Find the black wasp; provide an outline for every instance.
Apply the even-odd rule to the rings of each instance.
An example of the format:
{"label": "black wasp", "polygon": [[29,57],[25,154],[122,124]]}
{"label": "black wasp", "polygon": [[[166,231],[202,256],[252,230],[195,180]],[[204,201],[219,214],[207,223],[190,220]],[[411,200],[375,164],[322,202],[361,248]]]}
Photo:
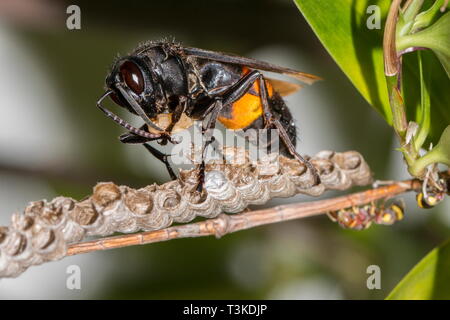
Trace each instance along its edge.
{"label": "black wasp", "polygon": [[[107,116],[129,131],[119,137],[120,141],[124,143],[143,144],[146,149],[165,164],[172,179],[177,179],[165,155],[146,142],[157,140],[160,144],[173,143],[172,136],[175,130],[186,129],[192,125],[194,120],[203,121],[202,133],[214,128],[217,121],[221,122],[227,129],[277,129],[281,139],[280,152],[288,157],[295,158],[304,163],[313,173],[318,184],[319,177],[314,167],[295,151],[296,139],[296,128],[291,114],[282,97],[299,89],[300,85],[264,77],[260,70],[274,72],[290,76],[310,85],[321,78],[316,76],[265,62],[239,56],[195,48],[188,48],[172,42],[163,41],[143,43],[128,55],[118,59],[106,79],[107,90],[96,104]],[[134,127],[101,105],[102,100],[109,95],[115,103],[143,119],[144,125],[139,128]],[[199,181],[196,191],[202,191],[205,166],[204,159],[199,168]]]}

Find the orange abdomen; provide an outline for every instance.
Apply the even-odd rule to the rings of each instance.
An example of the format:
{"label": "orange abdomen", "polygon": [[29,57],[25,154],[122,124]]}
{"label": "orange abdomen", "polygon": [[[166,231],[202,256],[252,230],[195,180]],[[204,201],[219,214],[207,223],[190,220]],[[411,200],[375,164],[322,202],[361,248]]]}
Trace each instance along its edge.
{"label": "orange abdomen", "polygon": [[[238,100],[232,104],[230,112],[225,116],[219,116],[218,119],[226,128],[234,130],[246,128],[250,125],[262,115],[263,111],[260,95],[260,90],[259,81],[255,81],[251,89]],[[265,82],[268,92],[268,97],[272,97],[273,93],[273,87],[267,80]],[[250,70],[247,68],[243,68],[243,75],[247,74]]]}

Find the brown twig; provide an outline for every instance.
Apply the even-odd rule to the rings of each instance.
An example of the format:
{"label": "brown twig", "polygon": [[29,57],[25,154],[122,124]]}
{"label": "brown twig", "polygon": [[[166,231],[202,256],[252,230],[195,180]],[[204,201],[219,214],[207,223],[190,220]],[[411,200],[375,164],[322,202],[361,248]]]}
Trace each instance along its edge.
{"label": "brown twig", "polygon": [[190,224],[175,226],[160,230],[105,238],[97,240],[79,243],[69,246],[67,256],[79,254],[111,249],[166,241],[174,239],[200,237],[209,236],[213,235],[219,238],[227,234],[263,225],[309,217],[354,206],[360,206],[378,200],[393,197],[406,192],[414,190],[419,190],[421,186],[421,181],[415,180],[408,180],[353,194],[330,199],[308,202],[277,206],[272,208],[257,210],[235,215],[231,215],[221,214],[216,218]]}

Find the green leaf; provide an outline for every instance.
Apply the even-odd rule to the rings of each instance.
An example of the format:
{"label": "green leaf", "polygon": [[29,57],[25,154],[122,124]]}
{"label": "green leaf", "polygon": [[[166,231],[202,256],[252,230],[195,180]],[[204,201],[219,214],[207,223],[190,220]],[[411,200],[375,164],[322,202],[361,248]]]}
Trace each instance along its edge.
{"label": "green leaf", "polygon": [[436,22],[424,30],[411,34],[398,37],[397,47],[399,51],[401,51],[410,47],[424,47],[432,49],[438,57],[450,78],[450,70],[448,69],[450,62],[450,12],[447,12]]}
{"label": "green leaf", "polygon": [[413,21],[414,19],[420,11],[421,8],[423,4],[424,0],[415,0],[413,1],[412,1],[403,13],[403,19],[407,22]]}
{"label": "green leaf", "polygon": [[429,9],[422,12],[415,17],[413,26],[411,30],[411,33],[415,33],[416,31],[426,27],[430,25],[433,22],[440,11],[441,7],[444,5],[446,0],[436,0]]}
{"label": "green leaf", "polygon": [[399,300],[412,299],[416,300],[435,299],[450,299],[450,240],[440,246],[434,249],[413,268],[399,283],[391,292],[386,299],[391,300]]}
{"label": "green leaf", "polygon": [[[432,51],[428,50],[421,52],[422,58],[422,62],[424,66],[424,74],[432,76],[428,80],[428,93],[430,97],[430,106],[431,110],[429,136],[428,143],[431,142],[436,145],[443,131],[450,123],[450,95],[448,89],[450,86],[450,81],[446,73],[441,64]],[[421,101],[420,70],[417,57],[417,53],[409,54],[403,56],[403,90],[404,98],[408,120],[420,123],[421,117]],[[423,148],[428,149],[428,144],[426,143]]]}
{"label": "green leaf", "polygon": [[[383,36],[383,28],[391,1],[386,0],[295,0],[294,1],[324,46],[339,66],[362,95],[383,117],[388,123],[392,125],[392,118],[384,70],[382,50]],[[445,127],[450,124],[450,95],[448,91],[450,81],[438,60],[434,55],[423,54],[423,60],[428,69],[423,71],[432,75],[430,82],[430,90],[431,120],[429,141],[436,143]],[[407,110],[408,121],[419,122],[421,116],[420,75],[416,53],[411,53],[403,56],[403,71],[402,78],[404,85],[405,102]],[[367,22],[374,13],[366,11],[370,5],[376,5],[380,8],[381,20],[381,29],[368,29]],[[424,9],[429,8],[431,2],[425,0]],[[413,56],[412,60],[407,56]]]}
{"label": "green leaf", "polygon": [[380,22],[382,28],[389,6],[390,1],[372,1],[364,0],[360,1],[340,0],[295,0],[296,4],[322,43],[336,62],[368,102],[391,124],[392,120],[384,72],[382,49],[382,30],[377,29],[369,30],[365,22],[369,16],[365,13],[370,4],[380,5],[381,15],[384,19]]}
{"label": "green leaf", "polygon": [[444,164],[450,167],[450,124],[443,132],[440,139],[438,143],[435,147],[420,158],[415,161],[413,165],[408,168],[409,172],[414,176],[421,176],[424,172],[426,167],[431,164],[438,163]]}
{"label": "green leaf", "polygon": [[442,65],[446,71],[449,78],[450,78],[450,55],[446,55],[440,52],[435,52],[436,55],[440,61]]}

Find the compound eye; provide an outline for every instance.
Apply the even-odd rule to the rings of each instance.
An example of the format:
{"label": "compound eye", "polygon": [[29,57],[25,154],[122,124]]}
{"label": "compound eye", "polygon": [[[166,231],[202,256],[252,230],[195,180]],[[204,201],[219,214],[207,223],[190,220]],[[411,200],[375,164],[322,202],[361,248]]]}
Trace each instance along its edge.
{"label": "compound eye", "polygon": [[133,92],[137,94],[141,94],[144,90],[144,79],[142,73],[139,68],[135,63],[130,61],[126,61],[121,65],[119,70],[123,80],[126,84]]}

